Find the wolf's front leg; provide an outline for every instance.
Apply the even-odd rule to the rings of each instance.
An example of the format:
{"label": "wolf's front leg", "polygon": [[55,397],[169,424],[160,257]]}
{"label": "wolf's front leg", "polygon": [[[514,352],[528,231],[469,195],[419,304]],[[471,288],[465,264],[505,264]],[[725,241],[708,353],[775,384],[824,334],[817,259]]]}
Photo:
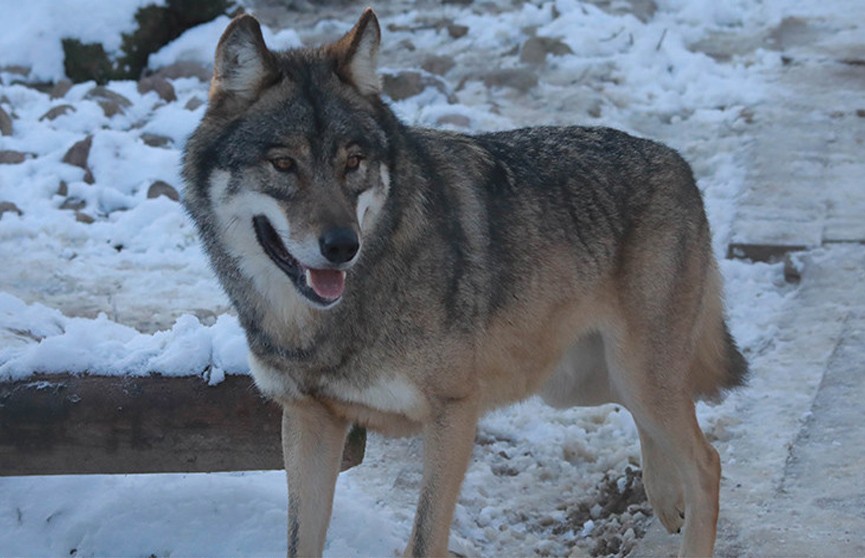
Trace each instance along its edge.
{"label": "wolf's front leg", "polygon": [[475,398],[445,402],[435,415],[435,419],[424,428],[424,462],[423,479],[412,533],[404,556],[448,556],[448,541],[451,522],[463,479],[472,453],[478,417],[478,406]]}
{"label": "wolf's front leg", "polygon": [[282,436],[284,460],[288,485],[288,557],[321,556],[331,513],[336,479],[340,469],[341,457],[349,423],[343,419],[336,416],[318,402],[302,401],[283,406]]}

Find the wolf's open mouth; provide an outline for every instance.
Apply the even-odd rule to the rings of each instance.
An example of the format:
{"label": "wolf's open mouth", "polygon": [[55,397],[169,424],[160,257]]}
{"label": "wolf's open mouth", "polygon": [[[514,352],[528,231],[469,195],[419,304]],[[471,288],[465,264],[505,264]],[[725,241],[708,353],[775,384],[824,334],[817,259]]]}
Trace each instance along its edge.
{"label": "wolf's open mouth", "polygon": [[345,271],[330,269],[314,269],[305,266],[289,253],[285,245],[269,220],[263,215],[253,216],[253,226],[258,242],[268,256],[290,279],[298,290],[313,303],[320,306],[330,306],[341,298],[345,287]]}

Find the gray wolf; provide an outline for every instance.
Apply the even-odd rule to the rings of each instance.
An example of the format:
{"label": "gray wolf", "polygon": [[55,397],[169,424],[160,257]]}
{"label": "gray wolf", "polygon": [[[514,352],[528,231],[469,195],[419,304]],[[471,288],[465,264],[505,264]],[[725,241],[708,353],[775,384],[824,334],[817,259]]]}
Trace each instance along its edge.
{"label": "gray wolf", "polygon": [[231,23],[218,43],[207,111],[184,151],[185,206],[196,224],[215,271],[237,311],[248,338],[252,374],[261,391],[284,406],[283,443],[288,485],[288,554],[293,557],[322,554],[343,443],[352,423],[391,435],[422,434],[424,446],[423,480],[406,556],[446,555],[450,523],[473,446],[477,421],[484,412],[538,393],[556,407],[618,402],[632,413],[638,426],[647,495],[661,522],[671,531],[683,530],[682,555],[711,555],[716,534],[720,472],[719,456],[698,427],[693,403],[742,384],[747,367],[725,324],[719,270],[710,248],[710,233],[701,198],[688,164],[670,148],[605,128],[541,127],[472,136],[404,126],[382,100],[376,61],[381,37],[376,15],[368,9],[344,38],[322,47],[275,52],[267,49],[255,18],[244,14]]}

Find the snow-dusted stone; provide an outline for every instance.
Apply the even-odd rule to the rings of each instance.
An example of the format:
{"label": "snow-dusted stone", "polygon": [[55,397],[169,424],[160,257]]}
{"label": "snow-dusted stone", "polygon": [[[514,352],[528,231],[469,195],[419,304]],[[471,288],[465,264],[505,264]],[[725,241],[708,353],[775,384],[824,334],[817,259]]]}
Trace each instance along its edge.
{"label": "snow-dusted stone", "polygon": [[538,77],[536,73],[528,68],[506,68],[504,69],[494,70],[486,74],[483,79],[484,83],[487,87],[507,87],[512,88],[524,93],[535,87],[538,83]]}
{"label": "snow-dusted stone", "polygon": [[161,98],[167,102],[172,102],[177,100],[176,94],[173,86],[168,80],[161,76],[157,75],[151,75],[138,80],[137,89],[139,93],[144,94],[154,90]]}
{"label": "snow-dusted stone", "polygon": [[70,197],[63,201],[64,202],[60,205],[60,209],[73,210],[78,210],[83,209],[86,205],[86,201],[82,199],[74,197]]}
{"label": "snow-dusted stone", "polygon": [[50,99],[56,99],[63,98],[73,86],[73,81],[64,78],[55,83],[49,93]]}
{"label": "snow-dusted stone", "polygon": [[12,120],[9,114],[0,106],[0,134],[7,136],[12,135],[13,131],[13,127]]}
{"label": "snow-dusted stone", "polygon": [[160,196],[164,196],[174,201],[179,201],[180,197],[176,189],[164,181],[158,180],[150,185],[147,192],[147,198],[150,199],[156,198]]}
{"label": "snow-dusted stone", "polygon": [[421,63],[421,67],[428,72],[438,75],[444,75],[454,67],[456,63],[453,57],[445,55],[430,55]]}
{"label": "snow-dusted stone", "polygon": [[13,212],[20,216],[24,213],[19,209],[17,205],[11,202],[6,201],[2,201],[0,204],[0,218],[2,218],[3,214],[9,212]]}
{"label": "snow-dusted stone", "polygon": [[76,110],[74,106],[69,104],[62,104],[52,108],[49,110],[39,118],[39,121],[49,120],[53,120],[57,118],[70,112],[75,112]]}
{"label": "snow-dusted stone", "polygon": [[147,145],[151,147],[169,147],[173,141],[170,137],[162,135],[149,133],[146,132],[141,134],[141,140]]}
{"label": "snow-dusted stone", "polygon": [[461,38],[467,35],[469,30],[468,26],[457,24],[449,24],[447,27],[448,33],[452,38],[457,39]]}
{"label": "snow-dusted stone", "polygon": [[393,100],[398,101],[418,95],[429,87],[435,88],[450,99],[452,96],[448,90],[447,85],[438,77],[428,73],[409,70],[388,74],[384,74],[382,77],[384,92]]}
{"label": "snow-dusted stone", "polygon": [[9,150],[0,150],[0,164],[17,164],[21,163],[25,161],[27,157],[25,153],[19,151]]}
{"label": "snow-dusted stone", "polygon": [[573,54],[573,50],[561,40],[549,37],[531,37],[524,42],[520,51],[520,61],[527,64],[540,65],[545,63],[548,54],[559,56]]}
{"label": "snow-dusted stone", "polygon": [[92,224],[96,220],[91,216],[78,210],[75,210],[75,217],[76,221],[81,223],[88,224]]}
{"label": "snow-dusted stone", "polygon": [[198,97],[192,97],[184,106],[185,110],[194,111],[206,102]]}
{"label": "snow-dusted stone", "polygon": [[85,170],[85,174],[84,181],[91,184],[95,181],[91,170],[88,165],[88,159],[92,144],[93,136],[89,134],[86,138],[77,142],[67,151],[62,160],[64,163],[81,168]]}
{"label": "snow-dusted stone", "polygon": [[169,65],[159,68],[154,75],[167,79],[176,79],[190,77],[195,77],[202,81],[208,81],[213,74],[213,70],[202,64],[194,61],[186,60],[181,60]]}
{"label": "snow-dusted stone", "polygon": [[109,118],[119,113],[125,112],[123,110],[132,106],[131,101],[124,96],[109,89],[103,86],[96,86],[85,95],[85,99],[96,101],[103,110],[105,116]]}

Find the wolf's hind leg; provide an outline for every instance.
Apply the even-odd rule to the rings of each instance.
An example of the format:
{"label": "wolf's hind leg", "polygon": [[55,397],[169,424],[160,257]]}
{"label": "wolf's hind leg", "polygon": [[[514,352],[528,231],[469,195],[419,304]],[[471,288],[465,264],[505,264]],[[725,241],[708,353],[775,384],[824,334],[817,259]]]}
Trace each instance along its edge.
{"label": "wolf's hind leg", "polygon": [[[608,351],[614,383],[624,405],[630,410],[639,428],[645,465],[645,483],[650,500],[664,526],[675,531],[681,526],[683,535],[679,556],[711,556],[714,546],[719,506],[720,460],[716,451],[707,441],[698,424],[690,385],[687,379],[689,359],[685,350],[676,348],[674,339],[667,337],[668,346],[664,347],[660,340],[648,342],[653,337],[646,332],[646,336],[632,337],[628,336],[606,343],[606,347],[617,347]],[[684,521],[675,517],[684,510]]]}
{"label": "wolf's hind leg", "polygon": [[679,532],[684,522],[685,510],[683,490],[683,485],[676,466],[665,453],[660,445],[656,443],[648,433],[638,425],[640,437],[642,460],[642,478],[649,502],[658,518],[667,530],[671,533]]}

